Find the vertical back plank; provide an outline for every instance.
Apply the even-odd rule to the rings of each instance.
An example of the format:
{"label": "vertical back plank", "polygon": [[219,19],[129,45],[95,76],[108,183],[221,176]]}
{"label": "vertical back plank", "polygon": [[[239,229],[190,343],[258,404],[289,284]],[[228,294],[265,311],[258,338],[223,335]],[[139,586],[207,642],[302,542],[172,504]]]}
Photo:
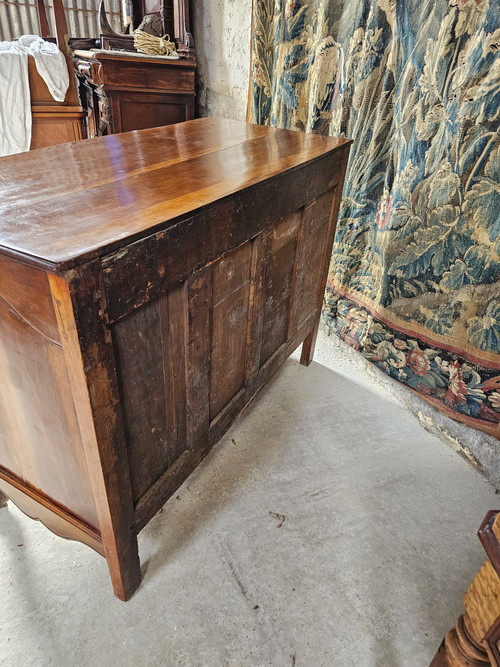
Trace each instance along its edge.
{"label": "vertical back plank", "polygon": [[327,236],[328,225],[331,211],[332,191],[316,200],[310,205],[305,208],[302,224],[300,249],[297,255],[291,304],[292,313],[291,314],[289,331],[295,331],[301,322],[317,310],[317,303],[318,295],[321,290],[320,280],[324,259],[323,251],[318,258],[317,249],[325,243],[324,237]]}
{"label": "vertical back plank", "polygon": [[193,275],[187,282],[188,320],[187,324],[186,403],[187,408],[186,439],[188,449],[202,449],[207,446],[210,417],[209,411],[210,401],[210,356],[212,341],[212,266],[208,266]]}
{"label": "vertical back plank", "polygon": [[187,303],[188,296],[187,281],[169,291],[167,297],[160,300],[160,318],[162,333],[165,399],[167,430],[167,437],[169,444],[169,464],[171,465],[186,449],[186,342],[188,312]]}
{"label": "vertical back plank", "polygon": [[267,268],[271,249],[272,229],[269,228],[257,236],[253,241],[250,275],[249,315],[247,333],[247,351],[245,373],[245,385],[252,385],[259,372],[262,342],[262,336],[264,320],[264,309],[266,298],[267,276]]}
{"label": "vertical back plank", "polygon": [[140,498],[168,466],[172,442],[168,439],[165,399],[163,345],[160,318],[160,309],[167,298],[165,294],[157,300],[147,303],[112,325],[112,331],[123,417],[127,446],[127,451],[131,475],[131,484],[134,503]]}
{"label": "vertical back plank", "polygon": [[213,300],[212,319],[212,335],[210,381],[210,420],[214,419],[243,386],[245,375],[246,335],[248,317],[250,282],[250,272],[252,243],[248,242],[227,253],[219,260],[212,265]]}
{"label": "vertical back plank", "polygon": [[297,239],[300,233],[302,216],[300,210],[279,220],[273,227],[271,253],[269,258],[266,279],[266,298],[264,306],[264,317],[260,364],[263,365],[288,339],[291,310],[291,300],[295,270],[297,265]]}

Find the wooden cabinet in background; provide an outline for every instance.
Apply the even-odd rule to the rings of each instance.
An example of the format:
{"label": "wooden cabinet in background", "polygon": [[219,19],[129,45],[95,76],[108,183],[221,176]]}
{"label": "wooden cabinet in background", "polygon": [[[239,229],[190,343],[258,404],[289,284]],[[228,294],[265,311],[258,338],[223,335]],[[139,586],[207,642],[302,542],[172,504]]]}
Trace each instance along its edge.
{"label": "wooden cabinet in background", "polygon": [[75,70],[80,82],[80,96],[82,104],[87,113],[87,134],[89,138],[134,130],[143,129],[187,121],[194,118],[195,82],[196,62],[191,60],[164,60],[152,57],[142,57],[131,54],[102,51],[93,52],[75,50]]}
{"label": "wooden cabinet in background", "polygon": [[312,360],[350,143],[346,140],[213,119],[199,119],[187,123],[41,149],[35,162],[26,153],[1,160],[0,194],[7,201],[0,225],[0,507],[5,495],[56,533],[86,543],[107,558],[116,596],[126,601],[141,581],[136,537],[290,355],[303,342],[301,362],[307,365]]}

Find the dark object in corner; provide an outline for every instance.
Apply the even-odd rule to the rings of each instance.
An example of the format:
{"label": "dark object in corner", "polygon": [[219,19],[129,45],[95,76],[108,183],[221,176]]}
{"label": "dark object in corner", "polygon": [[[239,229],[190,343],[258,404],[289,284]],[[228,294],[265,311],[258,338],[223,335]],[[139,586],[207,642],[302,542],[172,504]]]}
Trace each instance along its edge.
{"label": "dark object in corner", "polygon": [[169,34],[164,32],[164,26],[163,22],[159,16],[152,14],[148,14],[150,15],[146,15],[140,24],[137,29],[157,37],[161,37],[166,34]]}

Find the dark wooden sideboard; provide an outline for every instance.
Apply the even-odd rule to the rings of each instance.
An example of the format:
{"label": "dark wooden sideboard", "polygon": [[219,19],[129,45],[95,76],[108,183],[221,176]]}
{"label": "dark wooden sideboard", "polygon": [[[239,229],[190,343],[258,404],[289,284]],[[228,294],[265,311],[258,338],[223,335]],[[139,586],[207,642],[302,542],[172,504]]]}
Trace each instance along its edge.
{"label": "dark wooden sideboard", "polygon": [[169,60],[108,51],[74,51],[75,68],[80,84],[80,94],[81,102],[87,114],[87,134],[89,138],[138,129],[143,129],[187,121],[194,118],[195,84],[196,61],[183,59]]}
{"label": "dark wooden sideboard", "polygon": [[137,535],[302,341],[302,364],[312,359],[350,141],[213,119],[200,119],[181,124],[40,149],[36,155],[16,155],[0,160],[0,506],[4,494],[23,510],[61,536],[82,541],[106,557],[116,596],[128,600],[140,582]]}

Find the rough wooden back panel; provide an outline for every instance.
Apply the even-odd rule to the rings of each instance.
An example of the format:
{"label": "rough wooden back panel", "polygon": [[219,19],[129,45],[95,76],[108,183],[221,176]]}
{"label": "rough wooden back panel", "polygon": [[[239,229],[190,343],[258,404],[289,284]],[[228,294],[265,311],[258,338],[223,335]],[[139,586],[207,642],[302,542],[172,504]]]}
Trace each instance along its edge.
{"label": "rough wooden back panel", "polygon": [[124,421],[133,497],[136,502],[186,448],[186,409],[185,360],[187,297],[185,286],[181,286],[131,312],[129,316],[120,320],[112,327]]}
{"label": "rough wooden back panel", "polygon": [[[313,202],[278,220],[268,229],[233,249],[165,292],[156,290],[127,314],[111,324],[127,445],[133,500],[136,505],[187,450],[201,450],[207,446],[207,434],[225,412],[239,412],[238,398],[251,390],[260,371],[296,333],[301,323],[315,317],[321,283],[319,274],[334,194],[333,188]],[[254,282],[260,283],[264,308],[253,308]],[[267,246],[257,267],[253,259],[266,238]]]}
{"label": "rough wooden back panel", "polygon": [[252,243],[248,242],[229,252],[212,266],[212,321],[210,383],[210,420],[213,420],[242,387],[245,379],[246,343],[249,311],[250,275]]}

